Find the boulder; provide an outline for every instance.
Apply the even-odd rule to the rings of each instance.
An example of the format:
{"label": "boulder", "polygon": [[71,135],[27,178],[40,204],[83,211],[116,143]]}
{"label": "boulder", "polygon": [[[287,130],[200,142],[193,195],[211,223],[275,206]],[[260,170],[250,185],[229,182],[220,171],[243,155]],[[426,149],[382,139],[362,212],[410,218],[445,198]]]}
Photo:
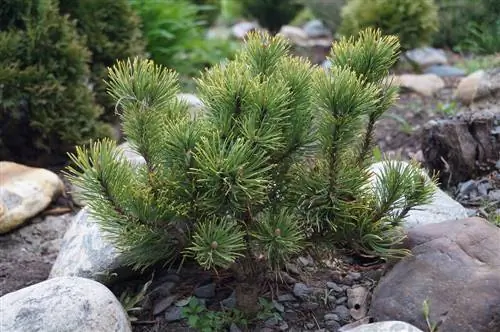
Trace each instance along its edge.
{"label": "boulder", "polygon": [[[406,229],[410,229],[419,225],[438,223],[450,220],[455,220],[464,218],[468,216],[467,210],[459,203],[454,200],[447,194],[437,187],[433,199],[431,203],[419,206],[415,209],[410,211],[405,219],[403,227]],[[373,174],[371,179],[373,184],[376,178],[376,174],[380,174],[383,168],[384,162],[379,162],[374,164],[370,167]],[[422,172],[429,181],[431,180],[424,169]],[[401,163],[408,164],[408,163],[401,161]]]}
{"label": "boulder", "polygon": [[177,95],[178,99],[187,103],[188,105],[191,118],[194,120],[199,117],[203,114],[204,106],[203,102],[199,99],[196,95],[188,93],[181,93]]}
{"label": "boulder", "polygon": [[112,272],[122,267],[120,254],[110,242],[106,238],[106,236],[96,221],[88,212],[88,207],[85,207],[76,215],[69,228],[65,234],[62,240],[59,253],[50,272],[49,278],[64,277],[82,277],[92,279],[107,284],[111,281],[110,276]]}
{"label": "boulder", "polygon": [[455,94],[456,98],[466,105],[480,101],[492,99],[497,104],[500,97],[500,68],[496,68],[494,69],[477,71],[462,79],[458,85]]}
{"label": "boulder", "polygon": [[446,186],[453,186],[460,182],[487,174],[493,169],[500,156],[500,109],[461,113],[451,118],[431,121],[424,125],[421,141],[425,167],[440,174],[440,181]]}
{"label": "boulder", "polygon": [[239,22],[232,26],[231,31],[233,36],[240,40],[244,39],[249,32],[254,31],[260,29],[260,28],[257,22],[247,22],[243,21],[245,22]]}
{"label": "boulder", "polygon": [[0,331],[17,332],[37,331],[50,332],[94,332],[98,331],[115,332],[132,332],[127,314],[120,303],[109,289],[97,282],[83,278],[68,277],[48,280],[0,297]]}
{"label": "boulder", "polygon": [[392,83],[400,87],[400,88],[415,92],[424,96],[433,96],[440,90],[446,86],[442,78],[434,74],[405,74],[401,75],[392,77]]}
{"label": "boulder", "polygon": [[33,217],[45,209],[51,202],[55,198],[62,193],[64,189],[64,185],[61,179],[53,172],[40,168],[30,167],[12,162],[0,161],[0,234],[6,233],[24,224],[28,219]]}
{"label": "boulder", "polygon": [[329,28],[326,27],[321,20],[315,19],[310,21],[309,21],[303,25],[303,29],[306,34],[309,38],[314,38],[331,37],[332,34]]}
{"label": "boulder", "polygon": [[462,69],[453,66],[445,65],[433,65],[429,67],[423,72],[426,74],[434,74],[440,77],[458,77],[465,76],[466,72]]}
{"label": "boulder", "polygon": [[482,218],[475,217],[460,220],[420,226],[408,231],[407,247],[412,250],[412,255],[398,262],[381,279],[372,296],[371,308],[369,313],[376,321],[395,320],[405,321],[423,330],[427,330],[427,325],[423,313],[423,304],[427,299],[429,307],[429,322],[441,324],[438,331],[469,332],[483,332],[500,331],[500,254],[500,229]]}
{"label": "boulder", "polygon": [[300,46],[305,46],[305,47],[309,46],[309,37],[305,31],[298,27],[285,25],[280,28],[279,34],[289,40],[292,44]]}
{"label": "boulder", "polygon": [[352,328],[348,329],[340,328],[337,332],[423,332],[423,331],[405,322],[399,321],[386,321],[380,322],[375,323],[365,324]]}
{"label": "boulder", "polygon": [[438,49],[430,47],[424,47],[415,49],[406,52],[406,57],[417,64],[422,67],[428,67],[432,65],[446,65],[448,62],[446,54],[443,50]]}

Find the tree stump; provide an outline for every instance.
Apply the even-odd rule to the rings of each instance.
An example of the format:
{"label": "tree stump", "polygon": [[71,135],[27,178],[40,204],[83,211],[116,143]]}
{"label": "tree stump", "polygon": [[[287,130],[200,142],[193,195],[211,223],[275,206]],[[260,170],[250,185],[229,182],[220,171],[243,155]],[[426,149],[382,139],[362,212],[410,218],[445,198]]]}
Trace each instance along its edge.
{"label": "tree stump", "polygon": [[452,118],[429,122],[424,127],[422,139],[422,149],[425,160],[424,166],[432,171],[438,171],[441,183],[447,187],[454,186],[460,182],[484,175],[492,170],[500,157],[500,108],[470,112],[465,112]]}

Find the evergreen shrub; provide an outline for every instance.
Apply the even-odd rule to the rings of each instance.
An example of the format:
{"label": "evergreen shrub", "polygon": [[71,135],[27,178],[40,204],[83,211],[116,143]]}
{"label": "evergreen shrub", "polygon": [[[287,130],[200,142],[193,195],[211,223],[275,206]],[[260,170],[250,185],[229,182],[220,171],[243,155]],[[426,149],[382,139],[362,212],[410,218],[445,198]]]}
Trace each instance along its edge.
{"label": "evergreen shrub", "polygon": [[373,129],[376,122],[395,100],[398,89],[386,83],[387,72],[398,58],[398,39],[373,30],[365,30],[357,38],[343,39],[333,46],[331,73],[310,64],[307,60],[290,56],[288,43],[283,37],[251,33],[245,47],[234,60],[224,66],[218,65],[204,72],[198,81],[198,92],[206,107],[205,116],[192,121],[187,105],[174,98],[179,88],[175,73],[151,62],[138,59],[120,62],[109,70],[109,90],[120,108],[127,141],[145,158],[146,164],[135,168],[117,150],[114,141],[101,140],[71,156],[74,163],[68,170],[69,179],[80,187],[93,215],[109,238],[123,254],[125,262],[138,269],[154,265],[178,262],[180,258],[193,260],[206,269],[230,269],[239,282],[236,291],[237,307],[246,314],[256,313],[258,289],[269,271],[277,273],[293,258],[313,249],[324,253],[336,248],[346,248],[358,253],[388,257],[403,257],[408,251],[393,247],[405,238],[399,226],[411,208],[430,201],[436,184],[426,179],[416,166],[389,161],[374,182],[370,182],[370,166],[373,161]]}
{"label": "evergreen shrub", "polygon": [[438,47],[445,47],[453,49],[457,48],[457,46],[461,46],[467,50],[466,44],[477,40],[486,39],[485,35],[489,34],[494,36],[498,34],[495,30],[500,16],[500,2],[496,0],[436,0],[439,10],[439,19],[440,25],[439,32],[434,36],[433,44]]}
{"label": "evergreen shrub", "polygon": [[258,21],[261,26],[269,30],[273,34],[278,33],[281,27],[291,22],[304,7],[299,0],[241,0],[240,3],[242,14]]}
{"label": "evergreen shrub", "polygon": [[355,35],[365,28],[371,27],[381,29],[383,33],[399,36],[402,50],[405,51],[431,43],[433,35],[438,31],[438,9],[433,0],[348,0],[342,11],[342,22],[339,32],[343,35],[348,36]]}
{"label": "evergreen shrub", "polygon": [[208,27],[214,24],[221,13],[221,0],[189,0],[193,3],[198,6],[198,15],[201,19],[203,21],[203,25]]}
{"label": "evergreen shrub", "polygon": [[86,37],[87,46],[91,53],[90,65],[91,73],[91,81],[97,102],[105,108],[104,119],[109,120],[114,120],[114,101],[107,93],[104,81],[107,77],[107,67],[112,66],[116,60],[145,55],[145,45],[140,28],[140,19],[132,9],[128,0],[59,0],[61,14],[69,14],[71,19],[75,19],[78,33]]}
{"label": "evergreen shrub", "polygon": [[6,0],[0,7],[0,160],[10,160],[32,164],[57,164],[66,157],[66,152],[71,151],[75,144],[82,144],[94,137],[102,136],[111,132],[109,127],[97,120],[103,110],[95,102],[94,96],[87,84],[89,73],[88,63],[90,59],[90,55],[83,39],[78,35],[74,25],[67,18],[60,15],[55,0]]}

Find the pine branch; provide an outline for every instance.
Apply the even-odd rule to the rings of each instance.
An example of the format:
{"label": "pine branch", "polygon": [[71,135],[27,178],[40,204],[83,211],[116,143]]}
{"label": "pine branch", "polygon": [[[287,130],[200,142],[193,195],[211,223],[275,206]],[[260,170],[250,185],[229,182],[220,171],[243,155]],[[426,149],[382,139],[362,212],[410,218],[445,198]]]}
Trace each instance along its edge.
{"label": "pine branch", "polygon": [[235,262],[238,257],[245,257],[242,253],[246,248],[244,239],[245,233],[237,223],[226,218],[213,218],[208,220],[202,220],[197,223],[192,240],[192,244],[183,252],[188,256],[193,257],[204,269],[225,268],[229,268],[229,266]]}
{"label": "pine branch", "polygon": [[259,248],[258,251],[262,251],[267,262],[272,270],[278,271],[294,256],[305,250],[305,235],[301,225],[295,217],[294,213],[285,209],[278,210],[280,211],[270,210],[264,211],[260,216],[257,223],[251,232],[251,237]]}
{"label": "pine branch", "polygon": [[76,166],[68,168],[66,175],[70,181],[82,189],[82,197],[88,202],[89,212],[98,222],[108,238],[115,244],[117,249],[127,256],[126,263],[132,265],[136,268],[153,264],[158,261],[174,259],[175,251],[161,250],[166,256],[156,256],[147,260],[141,252],[141,247],[143,242],[150,245],[155,238],[162,243],[167,240],[170,245],[184,242],[185,234],[174,236],[168,233],[158,232],[157,226],[160,222],[163,228],[169,230],[168,221],[172,210],[161,206],[151,205],[151,197],[141,183],[131,165],[116,148],[116,144],[108,139],[92,144],[89,149],[77,148],[76,155],[71,154],[70,158]]}

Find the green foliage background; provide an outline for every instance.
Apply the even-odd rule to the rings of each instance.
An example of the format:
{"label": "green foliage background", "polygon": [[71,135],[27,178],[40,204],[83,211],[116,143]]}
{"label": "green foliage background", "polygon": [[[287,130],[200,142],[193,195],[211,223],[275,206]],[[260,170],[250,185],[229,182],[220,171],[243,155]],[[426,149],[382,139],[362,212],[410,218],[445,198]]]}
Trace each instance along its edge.
{"label": "green foliage background", "polygon": [[438,12],[434,0],[372,0],[368,1],[362,0],[348,0],[345,6],[342,10],[342,23],[340,29],[340,34],[348,36],[355,35],[364,28],[371,27],[381,29],[384,33],[398,36],[401,42],[401,47],[404,51],[408,50],[431,43],[433,35],[438,31]]}
{"label": "green foliage background", "polygon": [[140,28],[140,21],[127,0],[59,0],[61,14],[67,14],[76,21],[78,33],[86,38],[86,44],[91,53],[90,63],[91,79],[97,102],[105,108],[104,119],[108,121],[114,120],[115,103],[107,93],[104,81],[107,77],[107,67],[111,66],[118,60],[132,57],[145,55],[145,45]]}
{"label": "green foliage background", "polygon": [[8,0],[0,5],[0,159],[15,160],[20,162],[53,164],[60,162],[66,152],[73,150],[75,144],[81,144],[94,137],[100,137],[110,133],[110,128],[97,120],[103,110],[95,103],[94,95],[88,87],[89,69],[87,64],[90,60],[90,54],[85,45],[85,40],[77,34],[74,24],[65,17],[59,15],[57,3],[51,0]]}

